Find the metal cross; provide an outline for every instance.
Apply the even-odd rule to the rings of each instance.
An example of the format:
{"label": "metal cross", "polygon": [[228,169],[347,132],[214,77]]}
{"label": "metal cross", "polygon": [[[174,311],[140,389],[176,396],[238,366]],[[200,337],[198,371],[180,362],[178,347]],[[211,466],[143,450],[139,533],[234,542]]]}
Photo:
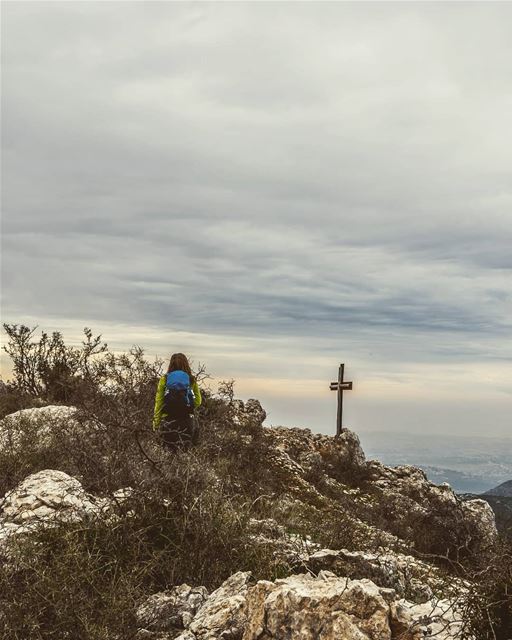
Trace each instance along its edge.
{"label": "metal cross", "polygon": [[337,407],[337,426],[336,435],[339,436],[343,430],[342,423],[343,399],[343,391],[348,390],[352,390],[353,386],[353,383],[344,381],[344,364],[340,364],[338,378],[338,382],[330,382],[330,389],[338,392],[337,396],[338,400]]}

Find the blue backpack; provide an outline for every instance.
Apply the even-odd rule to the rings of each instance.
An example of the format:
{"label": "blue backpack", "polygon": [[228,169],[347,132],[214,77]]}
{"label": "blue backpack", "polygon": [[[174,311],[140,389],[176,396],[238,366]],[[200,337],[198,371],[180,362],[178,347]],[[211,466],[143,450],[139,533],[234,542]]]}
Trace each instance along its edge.
{"label": "blue backpack", "polygon": [[193,412],[194,408],[194,394],[191,387],[189,375],[185,372],[180,370],[170,372],[166,376],[166,382],[164,396],[164,412],[169,416],[180,414]]}

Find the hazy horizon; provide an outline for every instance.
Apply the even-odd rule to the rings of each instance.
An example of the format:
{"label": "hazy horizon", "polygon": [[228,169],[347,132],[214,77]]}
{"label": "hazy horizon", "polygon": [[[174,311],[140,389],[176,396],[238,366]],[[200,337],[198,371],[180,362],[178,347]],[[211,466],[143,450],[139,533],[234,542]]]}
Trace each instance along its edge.
{"label": "hazy horizon", "polygon": [[[151,358],[182,350],[205,365],[215,380],[235,378],[237,396],[259,398],[268,413],[267,423],[306,427],[329,434],[335,429],[336,397],[328,387],[342,361],[355,389],[346,394],[344,423],[353,430],[510,437],[512,408],[512,159],[511,4],[507,3],[107,3],[2,3],[2,321],[61,331],[69,342],[77,341],[86,325],[118,351],[139,343]],[[1,354],[2,375],[9,373],[5,354]]]}

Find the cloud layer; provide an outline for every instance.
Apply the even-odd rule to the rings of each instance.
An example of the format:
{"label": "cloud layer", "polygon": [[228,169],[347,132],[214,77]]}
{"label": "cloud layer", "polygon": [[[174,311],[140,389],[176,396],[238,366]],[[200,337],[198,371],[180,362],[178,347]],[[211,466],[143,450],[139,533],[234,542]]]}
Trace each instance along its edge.
{"label": "cloud layer", "polygon": [[360,429],[414,426],[421,406],[432,407],[432,394],[442,404],[436,425],[454,432],[484,427],[476,407],[485,407],[496,434],[507,430],[511,398],[512,234],[511,48],[509,34],[512,6],[506,3],[238,3],[41,3],[3,4],[3,320],[37,322],[51,328],[68,327],[72,335],[88,323],[122,348],[143,336],[152,354],[186,347],[218,377],[237,377],[242,394],[261,395],[277,421],[329,429],[334,403],[325,386],[341,359],[349,363],[360,383],[347,408]]}

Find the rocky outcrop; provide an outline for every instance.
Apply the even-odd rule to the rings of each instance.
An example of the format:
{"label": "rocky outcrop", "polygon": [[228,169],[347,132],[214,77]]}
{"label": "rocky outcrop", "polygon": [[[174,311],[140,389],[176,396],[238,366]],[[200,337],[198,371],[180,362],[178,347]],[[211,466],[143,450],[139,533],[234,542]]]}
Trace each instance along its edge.
{"label": "rocky outcrop", "polygon": [[189,626],[198,610],[204,604],[209,594],[204,587],[191,588],[188,584],[183,584],[168,591],[155,594],[149,597],[137,610],[136,615],[139,630],[138,638],[151,637],[160,632],[165,632],[169,635],[177,635]]}
{"label": "rocky outcrop", "polygon": [[24,524],[28,522],[48,520],[58,518],[65,521],[79,519],[84,515],[97,509],[94,499],[84,491],[80,482],[74,478],[60,471],[54,470],[44,470],[29,476],[24,480],[13,490],[6,494],[2,502],[1,513],[2,519],[17,524]]}
{"label": "rocky outcrop", "polygon": [[60,432],[75,428],[79,425],[76,419],[77,409],[73,407],[54,405],[24,409],[9,415],[0,421],[0,451],[7,450],[14,454],[28,445],[41,451],[50,444],[51,436]]}
{"label": "rocky outcrop", "polygon": [[367,466],[372,490],[377,494],[380,509],[387,526],[394,533],[403,539],[414,541],[416,547],[422,551],[454,550],[465,549],[474,554],[484,554],[493,546],[497,533],[494,515],[489,505],[481,500],[463,501],[456,495],[448,484],[436,485],[428,480],[425,473],[417,467],[406,465],[390,468],[376,461],[370,461]]}
{"label": "rocky outcrop", "polygon": [[394,589],[398,595],[414,603],[424,603],[430,600],[436,592],[458,596],[466,589],[460,581],[452,578],[448,587],[446,578],[439,569],[412,556],[389,549],[381,548],[374,552],[325,549],[309,537],[301,536],[287,532],[285,528],[272,519],[258,520],[253,519],[248,523],[254,532],[253,539],[256,544],[266,545],[272,548],[278,566],[287,566],[290,573],[300,573],[306,571],[316,574],[323,570],[328,570],[339,576],[345,576],[354,579],[370,579],[381,587]]}
{"label": "rocky outcrop", "polygon": [[6,550],[6,546],[13,537],[28,533],[39,527],[55,526],[63,522],[76,522],[89,517],[113,517],[115,508],[124,502],[131,494],[131,488],[122,489],[105,498],[100,498],[87,493],[78,480],[59,470],[46,469],[30,475],[4,496],[0,503],[0,550]]}
{"label": "rocky outcrop", "polygon": [[[308,501],[325,502],[325,498],[337,500],[342,497],[350,517],[358,518],[374,529],[379,529],[385,534],[395,536],[417,550],[429,553],[445,553],[447,548],[456,556],[462,549],[474,554],[484,554],[492,547],[497,534],[494,515],[489,505],[481,500],[462,501],[448,485],[434,485],[420,468],[407,465],[390,468],[374,460],[366,461],[357,436],[346,428],[338,438],[313,433],[306,429],[274,427],[267,431],[273,445],[269,447],[268,462],[278,473],[284,474],[285,482],[295,497]],[[392,544],[390,538],[384,544]]]}
{"label": "rocky outcrop", "polygon": [[425,603],[433,597],[433,588],[446,588],[446,583],[434,568],[412,557],[384,550],[378,553],[373,553],[357,551],[321,549],[310,555],[305,562],[308,569],[316,574],[323,570],[329,570],[338,575],[347,576],[353,579],[370,579],[381,587],[392,588],[398,595],[416,603]]}
{"label": "rocky outcrop", "polygon": [[[238,572],[229,577],[220,587],[208,595],[203,586],[193,590],[187,585],[182,585],[170,591],[152,596],[141,605],[137,612],[138,630],[137,639],[170,640],[176,638],[180,640],[231,640],[240,639],[247,623],[246,609],[247,605],[246,599],[250,586],[253,582],[250,572]],[[158,632],[166,632],[160,636]]]}
{"label": "rocky outcrop", "polygon": [[84,491],[79,481],[60,471],[54,470],[43,470],[25,478],[16,488],[6,494],[0,503],[0,546],[8,542],[11,537],[32,531],[35,527],[79,520],[100,510],[100,506],[96,500]]}
{"label": "rocky outcrop", "polygon": [[[411,466],[387,467],[376,461],[366,461],[357,436],[346,429],[338,439],[304,430],[279,427],[260,429],[265,413],[257,401],[232,402],[233,421],[229,427],[242,436],[234,441],[239,448],[247,447],[251,455],[261,454],[262,470],[273,481],[262,485],[275,518],[254,519],[249,522],[248,542],[270,547],[283,580],[255,582],[249,572],[237,572],[209,595],[205,588],[184,584],[151,596],[137,609],[138,640],[258,640],[308,638],[312,640],[418,640],[431,633],[441,640],[452,640],[461,626],[453,601],[467,586],[452,580],[449,588],[440,571],[412,556],[418,551],[461,550],[483,555],[492,546],[496,535],[494,516],[488,504],[481,500],[461,501],[448,485],[433,485],[421,470]],[[0,501],[0,552],[9,559],[10,541],[39,527],[99,517],[129,517],[127,509],[121,516],[114,507],[131,495],[129,488],[103,499],[87,493],[78,480],[61,471],[48,469],[29,475]],[[51,406],[17,412],[0,423],[0,449],[23,447],[28,433],[36,438],[37,446],[51,446],[53,435],[85,426],[78,422],[75,408]],[[324,535],[323,523],[335,530],[339,521],[349,534],[333,538],[332,544],[342,548],[329,549],[332,540]],[[242,472],[235,486],[243,493],[245,478]],[[212,468],[212,484],[222,481]]]}
{"label": "rocky outcrop", "polygon": [[[376,461],[366,461],[357,436],[346,428],[338,438],[314,433],[307,429],[273,427],[264,430],[265,461],[270,473],[290,494],[292,498],[319,505],[330,501],[338,502],[341,496],[351,519],[360,522],[361,529],[368,528],[368,540],[387,546],[393,546],[393,537],[407,543],[412,548],[429,553],[447,549],[469,549],[471,553],[482,554],[495,542],[496,528],[492,510],[486,502],[479,500],[461,501],[447,485],[435,485],[429,481],[423,471],[413,466],[388,467]],[[74,430],[97,427],[79,423],[75,407],[48,406],[19,411],[0,421],[0,451],[8,447],[11,451],[27,446],[27,440],[38,449],[50,446],[54,437]],[[235,400],[229,405],[233,422],[241,429],[261,424],[267,415],[257,400],[251,399],[246,402]],[[250,447],[255,431],[248,428],[246,436]]]}
{"label": "rocky outcrop", "polygon": [[216,640],[220,637],[224,640],[234,640],[241,637],[247,622],[246,613],[246,605],[251,577],[250,572],[238,572],[230,577],[216,590],[212,593],[198,612],[189,626],[189,630],[197,640]]}
{"label": "rocky outcrop", "polygon": [[[438,640],[452,640],[461,627],[451,602],[433,600],[420,605],[398,598],[395,590],[380,587],[370,580],[353,580],[322,570],[316,577],[307,573],[276,580],[252,582],[250,572],[240,572],[233,575],[206,599],[189,624],[179,612],[182,605],[176,606],[175,601],[167,608],[161,597],[149,599],[139,611],[144,610],[144,616],[139,616],[139,622],[150,621],[148,626],[139,629],[137,638],[158,638],[162,640],[269,640],[277,638],[281,640],[340,640],[418,640],[435,632]],[[184,629],[178,634],[175,624],[177,619]],[[177,589],[189,594],[190,587],[184,585]],[[156,631],[168,631],[163,635],[157,635]]]}
{"label": "rocky outcrop", "polygon": [[493,545],[497,535],[495,515],[489,503],[481,499],[466,500],[461,502],[461,507],[467,521],[470,522],[474,533],[473,534],[481,546],[485,547]]}
{"label": "rocky outcrop", "polygon": [[266,418],[266,413],[257,399],[249,399],[244,403],[242,400],[236,399],[229,405],[232,421],[237,425],[249,425],[247,424],[261,425]]}
{"label": "rocky outcrop", "polygon": [[365,468],[365,457],[357,435],[351,431],[344,429],[340,436],[335,438],[321,434],[314,434],[308,429],[281,427],[273,427],[269,430],[278,449],[286,453],[293,461],[299,465],[303,473],[311,475],[320,472],[329,477],[336,478]]}

